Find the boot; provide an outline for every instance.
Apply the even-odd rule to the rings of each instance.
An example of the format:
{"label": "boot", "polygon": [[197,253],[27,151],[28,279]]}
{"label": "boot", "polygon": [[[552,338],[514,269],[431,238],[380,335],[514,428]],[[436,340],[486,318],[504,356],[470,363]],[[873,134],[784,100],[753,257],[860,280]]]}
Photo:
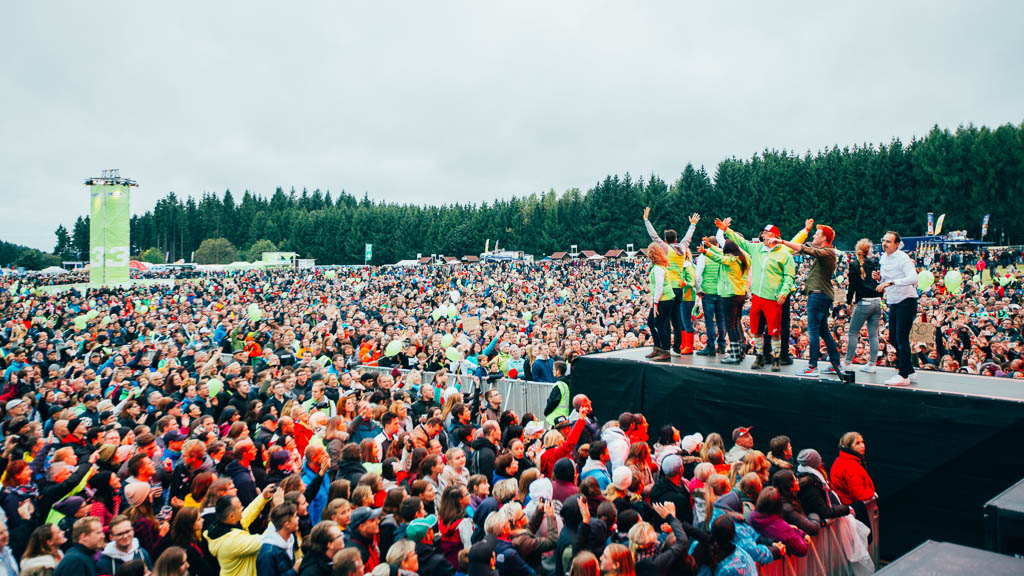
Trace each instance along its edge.
{"label": "boot", "polygon": [[665,362],[671,360],[671,355],[669,351],[661,349],[659,349],[660,354],[655,356],[650,359],[655,362]]}
{"label": "boot", "polygon": [[725,354],[726,352],[726,346],[718,346],[717,349],[717,353],[720,354]]}
{"label": "boot", "polygon": [[761,354],[755,354],[755,357],[751,367],[752,370],[757,370],[765,366],[766,362],[766,352]]}
{"label": "boot", "polygon": [[644,357],[647,358],[652,358],[656,356],[660,355],[660,349],[656,347],[653,347],[651,352],[645,355]]}
{"label": "boot", "polygon": [[778,360],[780,364],[786,366],[793,365],[793,359],[791,355],[787,353],[781,353]]}
{"label": "boot", "polygon": [[680,352],[679,350],[680,355],[693,355],[694,333],[692,332],[682,332],[682,344]]}
{"label": "boot", "polygon": [[[710,357],[716,356],[716,350],[714,342],[709,342],[705,347],[696,353],[696,355]],[[724,353],[724,349],[723,349],[718,353]]]}
{"label": "boot", "polygon": [[722,364],[727,364],[734,365],[740,363],[739,350],[739,345],[730,343],[728,347],[728,353],[721,361]]}
{"label": "boot", "polygon": [[781,363],[781,361],[780,357],[774,357],[772,360],[772,364],[771,371],[774,372],[780,372],[781,368],[780,361]]}

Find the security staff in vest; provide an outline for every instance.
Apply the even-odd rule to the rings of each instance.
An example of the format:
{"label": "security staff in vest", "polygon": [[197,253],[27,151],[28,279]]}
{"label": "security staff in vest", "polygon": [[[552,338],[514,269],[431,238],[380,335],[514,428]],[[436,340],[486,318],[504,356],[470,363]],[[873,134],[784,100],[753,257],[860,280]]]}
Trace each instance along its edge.
{"label": "security staff in vest", "polygon": [[549,395],[544,412],[549,425],[553,427],[557,417],[564,416],[567,418],[570,414],[570,404],[571,398],[568,384],[564,381],[567,370],[567,364],[563,361],[556,361],[553,365],[553,370],[556,382]]}

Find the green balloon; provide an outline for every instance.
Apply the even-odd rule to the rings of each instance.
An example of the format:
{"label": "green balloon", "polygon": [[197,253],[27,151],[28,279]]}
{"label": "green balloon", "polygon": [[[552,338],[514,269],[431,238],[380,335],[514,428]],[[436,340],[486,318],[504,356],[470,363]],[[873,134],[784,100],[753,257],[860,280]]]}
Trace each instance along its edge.
{"label": "green balloon", "polygon": [[447,310],[448,316],[450,319],[454,319],[458,317],[458,310],[456,306],[454,305],[450,305]]}
{"label": "green balloon", "polygon": [[99,313],[94,309],[90,309],[86,314],[86,319],[91,320],[97,317],[98,317]]}
{"label": "green balloon", "polygon": [[945,285],[948,291],[953,294],[959,294],[962,282],[962,274],[957,270],[950,270],[945,274],[944,281]]}
{"label": "green balloon", "polygon": [[524,320],[528,322],[532,320],[533,315],[532,312],[525,312],[523,316]]}
{"label": "green balloon", "polygon": [[247,313],[251,321],[259,321],[262,317],[262,312],[256,303],[251,303],[247,309]]}
{"label": "green balloon", "polygon": [[74,325],[76,329],[80,330],[84,330],[87,324],[88,320],[85,315],[81,315],[74,318]]}
{"label": "green balloon", "polygon": [[451,334],[443,334],[441,341],[441,346],[446,349],[450,347],[454,341],[454,336]]}
{"label": "green balloon", "polygon": [[393,340],[388,343],[385,349],[385,357],[391,357],[395,356],[402,350],[402,342],[398,340]]}
{"label": "green balloon", "polygon": [[431,312],[431,316],[435,321],[439,319],[446,311],[442,311],[442,309],[440,308],[436,308]]}
{"label": "green balloon", "polygon": [[325,277],[328,279],[332,279],[336,278],[337,274],[334,270],[329,270],[325,273]]}
{"label": "green balloon", "polygon": [[445,354],[447,359],[451,361],[455,362],[460,360],[461,356],[458,350],[454,347],[448,347]]}
{"label": "green balloon", "polygon": [[935,279],[934,274],[929,270],[926,269],[919,272],[918,277],[918,288],[923,292],[929,290],[933,286]]}
{"label": "green balloon", "polygon": [[102,327],[106,327],[112,320],[110,316],[106,315],[101,319],[100,326]]}
{"label": "green balloon", "polygon": [[1011,280],[1008,276],[1004,275],[1000,275],[998,279],[999,284],[1003,287],[1007,286],[1010,282]]}
{"label": "green balloon", "polygon": [[208,389],[211,396],[216,396],[222,389],[223,383],[218,379],[210,379],[208,382]]}

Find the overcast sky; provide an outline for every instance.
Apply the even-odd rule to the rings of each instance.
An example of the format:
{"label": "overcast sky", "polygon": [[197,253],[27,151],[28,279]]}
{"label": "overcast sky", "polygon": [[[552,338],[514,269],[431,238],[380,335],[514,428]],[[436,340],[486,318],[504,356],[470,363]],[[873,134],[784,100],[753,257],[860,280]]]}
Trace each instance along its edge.
{"label": "overcast sky", "polygon": [[925,134],[933,126],[1020,124],[1024,119],[1024,2],[770,2],[501,2],[123,2],[7,2],[0,25],[0,239],[52,250],[54,228],[88,212],[88,194],[82,180],[113,166],[140,183],[131,200],[134,214],[150,209],[166,192],[198,196],[205,191],[271,194],[275,187],[341,190],[387,201],[429,203],[482,200],[593,185],[607,174],[657,175],[672,182],[689,161],[712,169],[725,156],[747,157],[766,148],[803,151]]}

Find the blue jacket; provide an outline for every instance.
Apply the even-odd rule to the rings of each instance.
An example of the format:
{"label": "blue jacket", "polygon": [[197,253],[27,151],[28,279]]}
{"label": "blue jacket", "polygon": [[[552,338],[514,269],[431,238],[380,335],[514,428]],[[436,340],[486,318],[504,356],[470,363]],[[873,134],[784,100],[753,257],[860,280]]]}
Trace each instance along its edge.
{"label": "blue jacket", "polygon": [[[309,503],[308,512],[312,524],[315,525],[321,521],[322,513],[326,506],[329,494],[330,482],[323,481],[316,495]],[[308,486],[318,474],[312,471],[308,466],[304,464],[302,470],[302,480]]]}
{"label": "blue jacket", "polygon": [[268,531],[261,538],[261,546],[257,556],[256,565],[257,573],[261,576],[295,576],[294,563],[294,557],[290,555],[290,547],[294,540],[294,535],[290,543],[283,540],[278,532],[271,526]]}
{"label": "blue jacket", "polygon": [[531,376],[533,381],[540,382],[554,383],[556,380],[553,371],[553,367],[554,361],[550,358],[542,360],[538,358],[532,364]]}
{"label": "blue jacket", "polygon": [[501,576],[534,576],[536,573],[523,559],[518,553],[512,543],[504,540],[498,539],[495,546],[496,568]]}

